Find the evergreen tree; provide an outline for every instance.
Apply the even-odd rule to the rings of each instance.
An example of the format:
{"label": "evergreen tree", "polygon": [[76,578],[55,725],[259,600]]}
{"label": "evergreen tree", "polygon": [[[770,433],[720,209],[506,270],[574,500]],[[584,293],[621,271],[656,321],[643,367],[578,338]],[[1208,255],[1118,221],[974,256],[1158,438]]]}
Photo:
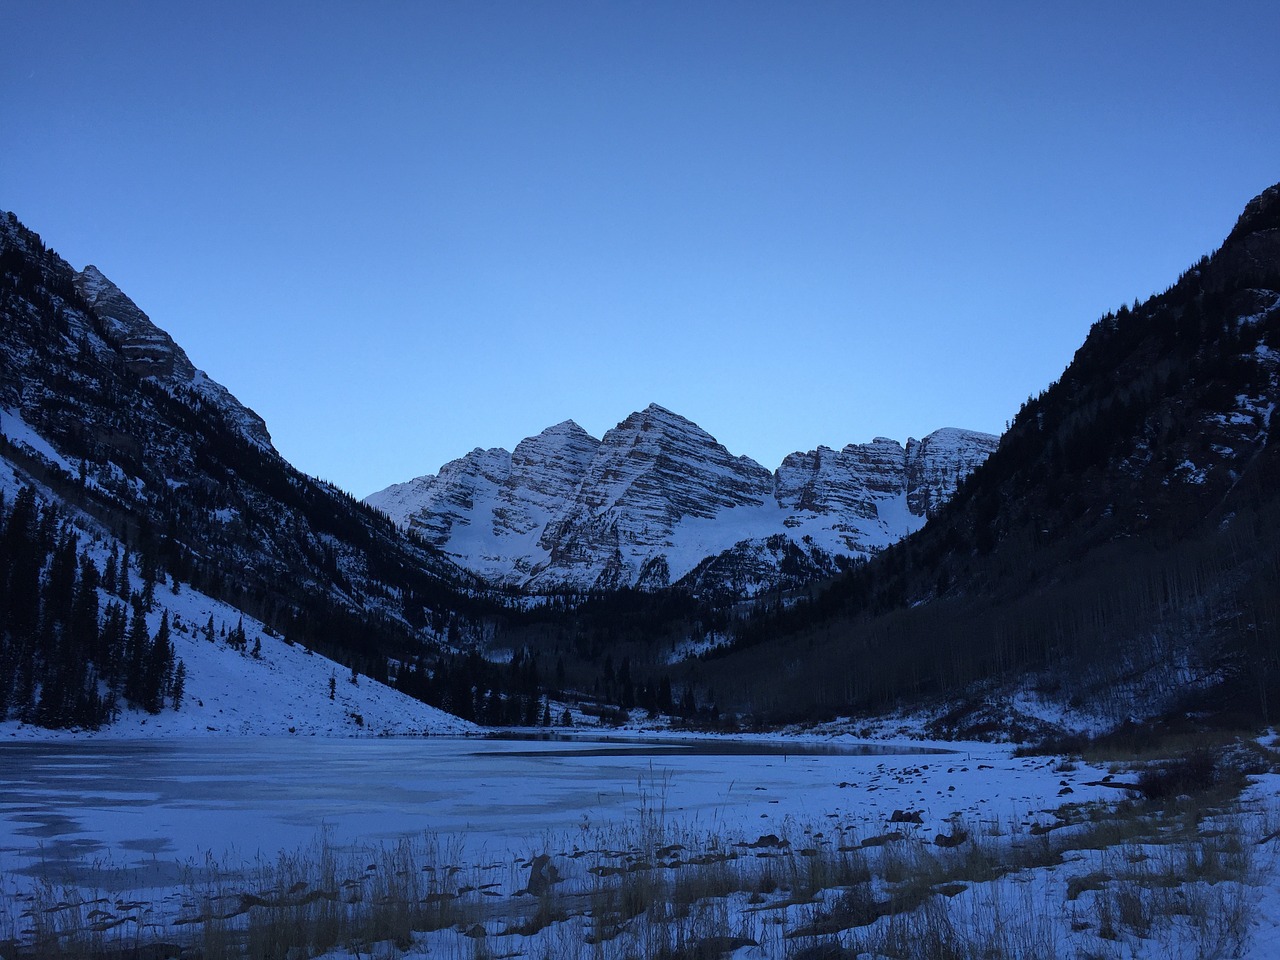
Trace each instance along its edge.
{"label": "evergreen tree", "polygon": [[227,642],[230,647],[241,652],[245,650],[247,643],[247,638],[243,623],[243,617],[241,616],[237,625],[227,637]]}
{"label": "evergreen tree", "polygon": [[86,659],[98,664],[100,669],[105,660],[105,652],[100,642],[99,617],[98,572],[86,553],[80,560],[79,576],[75,588],[71,614],[68,625],[73,650]]}
{"label": "evergreen tree", "polygon": [[119,603],[110,602],[104,612],[100,632],[100,643],[101,659],[98,664],[103,679],[113,688],[117,688],[120,684],[126,661],[126,645],[127,619],[124,608]]}
{"label": "evergreen tree", "polygon": [[185,691],[186,670],[184,661],[179,660],[174,670],[171,695],[173,709],[176,711],[180,709]]}
{"label": "evergreen tree", "polygon": [[161,711],[173,667],[173,649],[171,641],[168,611],[165,610],[155,638],[151,644],[148,657],[145,663],[145,675],[141,704],[149,713],[157,713]]}
{"label": "evergreen tree", "polygon": [[126,545],[123,556],[119,569],[117,581],[117,595],[123,601],[129,601],[132,592],[129,573],[129,550]]}
{"label": "evergreen tree", "polygon": [[24,487],[17,496],[5,530],[5,551],[8,556],[8,607],[7,616],[9,632],[19,649],[34,639],[39,620],[40,578],[43,556],[38,539],[38,515],[33,487]]}
{"label": "evergreen tree", "polygon": [[118,563],[117,550],[113,542],[112,551],[107,560],[102,579],[102,586],[108,593],[116,594],[117,590],[117,569]]}
{"label": "evergreen tree", "polygon": [[125,658],[123,691],[125,699],[130,703],[137,706],[145,706],[146,674],[146,666],[151,660],[151,641],[144,614],[140,604],[134,606],[125,643]]}

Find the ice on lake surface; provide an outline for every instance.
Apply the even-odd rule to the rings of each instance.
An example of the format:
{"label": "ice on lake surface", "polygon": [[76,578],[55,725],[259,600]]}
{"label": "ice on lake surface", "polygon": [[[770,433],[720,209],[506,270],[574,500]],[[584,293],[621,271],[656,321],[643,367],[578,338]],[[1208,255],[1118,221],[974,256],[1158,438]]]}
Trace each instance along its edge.
{"label": "ice on lake surface", "polygon": [[195,741],[109,740],[0,745],[0,873],[88,880],[103,867],[132,866],[154,874],[155,883],[171,882],[178,865],[212,858],[221,863],[247,862],[308,846],[323,832],[335,844],[373,844],[421,834],[452,837],[462,852],[475,857],[532,851],[545,838],[635,817],[640,809],[659,810],[699,827],[749,831],[791,815],[821,816],[855,798],[831,793],[838,783],[868,771],[888,754],[917,752],[906,748],[741,741],[643,741],[426,739],[221,738]]}

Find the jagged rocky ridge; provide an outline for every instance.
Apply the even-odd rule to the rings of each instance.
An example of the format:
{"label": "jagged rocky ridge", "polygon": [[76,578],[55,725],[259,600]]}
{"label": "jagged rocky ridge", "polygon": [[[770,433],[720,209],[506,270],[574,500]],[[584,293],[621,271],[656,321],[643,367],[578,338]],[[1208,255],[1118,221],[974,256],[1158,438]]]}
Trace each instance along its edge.
{"label": "jagged rocky ridge", "polygon": [[108,536],[170,581],[181,581],[252,616],[269,628],[374,676],[386,677],[388,657],[403,660],[435,649],[443,636],[467,637],[470,611],[490,608],[475,597],[480,584],[433,548],[407,538],[384,518],[340,490],[297,471],[274,450],[263,420],[195,366],[179,346],[95,267],[78,273],[11,214],[0,213],[0,491],[9,497],[25,485],[97,537]]}
{"label": "jagged rocky ridge", "polygon": [[828,575],[849,559],[865,557],[917,530],[997,444],[995,436],[949,427],[903,445],[891,439],[791,454],[772,472],[746,456],[734,456],[698,425],[654,403],[626,418],[598,441],[570,420],[520,442],[513,451],[480,448],[428,475],[372,494],[365,501],[445,551],[461,565],[494,583],[540,591],[663,587],[680,582],[702,593],[747,595]]}
{"label": "jagged rocky ridge", "polygon": [[144,312],[93,264],[73,276],[74,288],[103,325],[104,330],[118,348],[128,368],[139,376],[151,379],[172,391],[185,389],[215,407],[249,440],[271,449],[271,439],[265,423],[258,414],[246,407],[223,386],[195,367],[181,347],[163,330],[156,326]]}

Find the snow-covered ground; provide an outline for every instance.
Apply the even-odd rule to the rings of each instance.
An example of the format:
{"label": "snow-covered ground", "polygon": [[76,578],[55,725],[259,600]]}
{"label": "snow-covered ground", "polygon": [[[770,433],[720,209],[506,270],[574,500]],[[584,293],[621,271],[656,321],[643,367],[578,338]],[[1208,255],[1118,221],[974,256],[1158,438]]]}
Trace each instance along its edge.
{"label": "snow-covered ground", "polygon": [[[46,458],[51,462],[61,467],[69,473],[74,473],[76,468],[68,461],[14,410],[0,408],[0,433],[7,437],[11,442],[22,445]],[[12,489],[16,489],[15,483]]]}
{"label": "snow-covered ground", "polygon": [[[253,618],[184,584],[155,584],[153,608],[146,618],[153,637],[165,615],[169,618],[175,661],[185,664],[184,696],[179,710],[166,709],[155,715],[123,708],[117,720],[101,731],[49,731],[13,721],[0,722],[0,742],[18,740],[53,740],[92,737],[130,738],[230,734],[349,736],[443,734],[460,735],[477,732],[475,726],[362,676],[352,683],[351,670],[299,645],[287,643]],[[11,440],[23,443],[70,471],[74,468],[14,413],[0,410],[0,427]],[[73,513],[80,537],[80,548],[87,551],[100,572],[105,570],[114,540],[91,518]],[[30,480],[0,458],[0,490],[10,502]],[[247,640],[243,651],[232,648],[226,637],[241,625]],[[135,588],[141,587],[140,570],[132,564],[128,573]],[[35,484],[38,500],[54,500],[47,490]],[[100,589],[100,608],[117,599]],[[204,634],[211,617],[215,628],[212,642]],[[330,677],[335,680],[330,698]]]}
{"label": "snow-covered ground", "polygon": [[[175,660],[185,663],[186,683],[180,710],[166,709],[155,715],[136,710],[122,710],[119,719],[101,731],[49,731],[12,721],[0,724],[0,742],[111,738],[165,738],[224,734],[243,735],[354,736],[369,735],[464,734],[477,731],[475,726],[362,676],[353,684],[350,669],[269,633],[261,624],[227,605],[182,585],[175,591],[172,583],[155,589],[155,609],[146,617],[153,637],[164,614],[169,616]],[[226,635],[242,624],[248,640],[242,653],[228,645]],[[203,635],[211,616],[215,625],[212,642]],[[331,676],[334,680],[332,700],[329,694]]]}
{"label": "snow-covered ground", "polygon": [[127,845],[145,837],[179,861],[206,851],[270,855],[309,842],[323,826],[340,843],[379,841],[428,832],[459,835],[473,853],[532,849],[545,834],[627,821],[642,804],[658,806],[693,829],[723,829],[734,835],[778,831],[786,820],[835,818],[868,831],[889,820],[895,809],[919,811],[926,825],[941,825],[954,816],[1025,819],[1057,805],[1061,781],[1076,784],[1080,800],[1107,797],[1111,791],[1079,785],[1104,774],[1096,769],[1059,776],[1044,759],[1012,759],[1007,748],[979,745],[878,744],[871,755],[805,752],[857,747],[851,740],[771,742],[707,740],[685,746],[674,738],[601,742],[502,741],[447,738],[354,740],[310,738],[216,738],[141,741],[129,738],[100,737],[64,743],[0,744],[0,852],[20,862],[50,858],[51,842],[127,858]]}
{"label": "snow-covered ground", "polygon": [[[290,644],[232,606],[206,596],[188,585],[167,581],[154,585],[154,602],[146,619],[153,638],[163,618],[168,616],[175,661],[184,664],[185,682],[180,710],[168,709],[154,715],[124,707],[115,721],[101,731],[50,731],[0,719],[0,741],[98,738],[158,738],[251,734],[307,736],[464,735],[478,731],[475,726],[364,677],[353,678],[349,669],[299,645]],[[102,523],[63,501],[25,471],[0,456],[0,493],[10,505],[24,487],[32,486],[40,503],[57,503],[76,530],[80,549],[86,551],[101,574],[114,550],[118,558],[128,553]],[[16,411],[0,407],[0,434],[50,464],[74,475],[80,464],[65,457]],[[253,415],[230,397],[228,410],[240,419],[251,441],[270,445],[264,428],[257,434]],[[127,574],[134,589],[142,589],[141,572],[134,557]],[[246,641],[243,651],[228,643],[228,635],[242,625]],[[221,387],[194,370],[197,386],[226,393]],[[119,600],[100,588],[99,609]],[[212,618],[214,636],[210,640],[205,629]]]}
{"label": "snow-covered ground", "polygon": [[[230,877],[239,864],[285,862],[280,856],[322,840],[336,849],[383,850],[401,840],[428,837],[489,899],[479,915],[492,938],[528,900],[509,899],[527,880],[532,858],[545,853],[566,879],[564,892],[585,897],[608,878],[644,828],[681,841],[686,859],[707,844],[745,858],[776,857],[778,870],[804,868],[805,845],[828,850],[848,842],[879,864],[935,849],[933,838],[967,830],[1008,853],[1086,828],[1090,809],[1103,809],[1128,794],[1107,784],[1130,778],[1106,768],[1052,758],[1015,758],[1007,745],[908,742],[879,748],[937,752],[850,754],[854,738],[807,735],[783,742],[706,740],[689,746],[670,736],[605,742],[521,742],[447,738],[214,737],[182,740],[118,738],[0,745],[0,896],[19,896],[39,876],[70,877],[118,902],[150,902],[153,925],[190,908],[191,869],[214,862]],[[1209,956],[1194,945],[1170,953],[1179,932],[1108,940],[1098,918],[1108,909],[1107,882],[1142,864],[1171,864],[1172,875],[1187,873],[1186,897],[1224,910],[1231,890],[1253,916],[1244,955],[1256,960],[1279,956],[1280,902],[1273,840],[1259,843],[1277,824],[1280,776],[1256,777],[1233,824],[1253,857],[1252,884],[1196,883],[1183,847],[1160,844],[1068,851],[1061,863],[1021,869],[994,879],[961,883],[955,897],[933,898],[968,924],[1006,909],[1031,944],[1055,943],[1056,952],[1012,955],[1078,956],[1101,944],[1107,957]],[[785,938],[831,906],[835,891],[802,902],[776,891],[770,909],[739,893],[718,900],[723,923],[757,941],[734,950],[735,960],[791,957],[803,942]],[[491,942],[496,953],[562,957],[625,956],[624,942],[594,954],[582,937],[590,919],[569,919],[535,934]],[[464,956],[456,930],[444,929],[406,950],[338,951],[331,956]],[[122,891],[119,877],[128,874],[134,887]]]}

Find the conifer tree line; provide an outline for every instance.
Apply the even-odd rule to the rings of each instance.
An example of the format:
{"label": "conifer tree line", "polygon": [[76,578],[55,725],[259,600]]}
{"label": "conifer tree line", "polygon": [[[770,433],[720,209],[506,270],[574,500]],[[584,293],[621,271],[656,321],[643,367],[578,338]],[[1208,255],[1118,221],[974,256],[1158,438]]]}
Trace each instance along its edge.
{"label": "conifer tree line", "polygon": [[514,652],[509,661],[495,661],[474,650],[464,653],[446,653],[401,665],[390,682],[399,691],[459,717],[490,726],[532,726],[569,725],[564,713],[551,713],[551,700],[575,700],[580,710],[607,722],[624,722],[630,709],[644,709],[652,718],[663,714],[690,722],[718,721],[719,712],[712,702],[701,706],[691,683],[677,697],[669,675],[663,671],[639,680],[633,679],[629,658],[624,657],[618,667],[607,653],[597,681],[580,689],[567,690],[564,657],[557,658],[554,671],[545,670],[538,655],[526,647]]}
{"label": "conifer tree line", "polygon": [[925,528],[833,582],[816,596],[736,625],[732,655],[716,670],[718,688],[778,721],[882,710],[927,697],[957,697],[980,683],[1032,675],[1040,690],[1123,721],[1147,688],[1160,687],[1171,710],[1217,712],[1269,724],[1280,712],[1280,449],[1273,438],[1280,374],[1280,203],[1273,203],[1260,217],[1245,218],[1221,251],[1200,261],[1165,292],[1100,317],[1061,378],[1024,404],[991,457],[970,475]]}
{"label": "conifer tree line", "polygon": [[157,566],[144,560],[141,576],[131,576],[129,556],[114,546],[101,571],[80,540],[80,534],[54,505],[40,504],[32,487],[24,487],[8,504],[0,492],[0,720],[19,719],[49,728],[96,728],[114,719],[125,704],[155,714],[167,706],[180,707],[185,681],[185,666],[175,659],[167,610],[153,636],[145,618],[153,608]]}

